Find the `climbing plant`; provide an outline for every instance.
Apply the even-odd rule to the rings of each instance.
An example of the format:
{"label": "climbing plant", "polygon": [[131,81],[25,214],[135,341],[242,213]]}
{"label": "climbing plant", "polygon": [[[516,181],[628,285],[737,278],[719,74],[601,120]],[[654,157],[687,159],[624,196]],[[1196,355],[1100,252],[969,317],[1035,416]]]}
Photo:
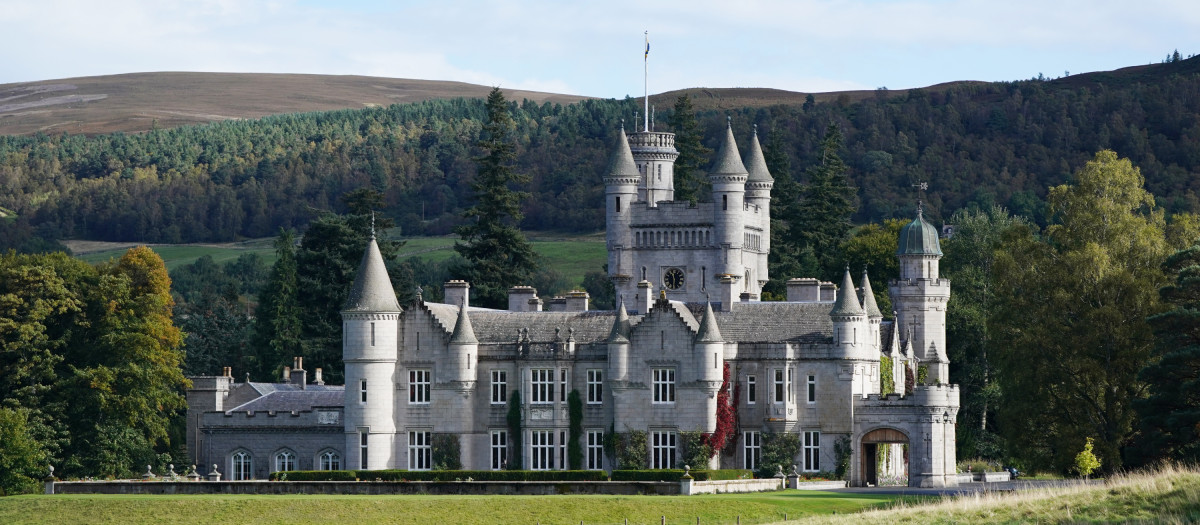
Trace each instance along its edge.
{"label": "climbing plant", "polygon": [[509,455],[508,469],[512,470],[523,470],[523,465],[522,454],[523,446],[521,416],[521,408],[519,391],[514,390],[509,399],[509,408],[506,416],[506,420],[510,434],[511,453]]}
{"label": "climbing plant", "polygon": [[583,405],[578,389],[572,389],[568,396],[569,426],[568,430],[569,436],[567,455],[569,470],[581,470],[583,459],[583,452],[580,443],[582,435]]}

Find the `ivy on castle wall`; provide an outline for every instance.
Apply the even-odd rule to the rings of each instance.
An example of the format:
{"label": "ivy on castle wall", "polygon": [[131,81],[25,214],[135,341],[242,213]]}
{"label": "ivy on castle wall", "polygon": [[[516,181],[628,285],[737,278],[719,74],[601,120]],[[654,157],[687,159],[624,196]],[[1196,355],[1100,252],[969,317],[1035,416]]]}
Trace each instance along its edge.
{"label": "ivy on castle wall", "polygon": [[567,455],[569,470],[581,470],[583,461],[583,453],[580,441],[582,437],[583,404],[580,393],[577,389],[572,389],[568,396],[569,428],[568,427],[569,437]]}
{"label": "ivy on castle wall", "polygon": [[698,431],[680,431],[680,436],[682,448],[682,458],[683,464],[695,469],[704,469],[708,468],[709,460],[717,453],[710,444],[709,434]]}
{"label": "ivy on castle wall", "polygon": [[891,358],[886,356],[882,356],[880,362],[881,395],[885,395],[895,392],[895,381],[893,375],[894,366]]}
{"label": "ivy on castle wall", "polygon": [[506,417],[509,432],[510,452],[508,456],[508,469],[513,470],[523,470],[523,461],[521,452],[523,449],[523,437],[521,415],[521,404],[519,391],[514,390],[509,399],[509,408]]}

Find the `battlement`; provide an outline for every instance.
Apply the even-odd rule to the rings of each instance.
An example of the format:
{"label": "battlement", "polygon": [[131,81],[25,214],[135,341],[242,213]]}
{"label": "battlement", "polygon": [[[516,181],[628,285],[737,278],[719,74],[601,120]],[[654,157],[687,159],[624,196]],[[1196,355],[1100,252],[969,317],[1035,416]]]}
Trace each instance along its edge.
{"label": "battlement", "polygon": [[677,153],[675,146],[675,134],[668,132],[637,132],[628,135],[628,139],[630,148],[635,155],[639,153],[646,152]]}

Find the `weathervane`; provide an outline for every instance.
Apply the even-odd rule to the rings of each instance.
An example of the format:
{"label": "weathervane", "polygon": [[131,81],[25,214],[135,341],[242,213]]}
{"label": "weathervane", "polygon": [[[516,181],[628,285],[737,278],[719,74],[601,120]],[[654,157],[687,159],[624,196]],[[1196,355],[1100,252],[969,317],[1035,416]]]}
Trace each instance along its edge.
{"label": "weathervane", "polygon": [[922,215],[923,211],[923,200],[924,192],[928,190],[928,182],[924,181],[912,185],[912,187],[917,188],[919,193],[917,205],[918,207],[918,215]]}

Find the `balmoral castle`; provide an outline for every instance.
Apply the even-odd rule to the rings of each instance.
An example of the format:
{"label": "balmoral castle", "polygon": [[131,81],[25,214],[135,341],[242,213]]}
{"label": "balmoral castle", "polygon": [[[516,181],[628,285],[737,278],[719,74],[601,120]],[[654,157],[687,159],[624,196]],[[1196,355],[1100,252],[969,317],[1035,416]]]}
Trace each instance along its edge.
{"label": "balmoral castle", "polygon": [[[791,464],[803,472],[833,471],[840,450],[850,451],[850,483],[863,485],[907,477],[910,486],[954,485],[958,386],[948,384],[945,318],[951,283],[939,276],[940,248],[937,229],[918,215],[899,234],[900,279],[888,284],[896,321],[884,321],[865,272],[857,289],[848,269],[839,286],[809,278],[788,280],[786,301],[760,301],[770,247],[770,196],[773,184],[756,133],[748,142],[748,155],[742,155],[729,128],[709,173],[712,202],[674,201],[674,134],[659,131],[619,132],[605,176],[608,267],[620,303],[616,311],[591,311],[584,291],[544,300],[530,287],[512,287],[507,311],[468,307],[470,282],[446,282],[445,302],[399,305],[374,238],[368,244],[342,316],[346,386],[324,385],[319,368],[311,380],[298,357],[279,383],[235,382],[228,367],[221,375],[196,377],[188,394],[188,446],[195,463],[234,479],[260,479],[280,470],[355,469],[431,469],[437,437],[456,435],[463,469],[502,469],[518,457],[526,469],[567,469],[568,395],[575,390],[582,399],[581,469],[613,469],[617,463],[603,447],[606,432],[645,432],[647,468],[682,468],[683,432],[713,432],[718,424],[718,395],[727,376],[737,422],[731,445],[704,467],[761,469],[763,446],[770,434],[793,433],[801,445]],[[515,439],[506,417],[512,397],[520,399],[520,439]],[[880,395],[883,384],[892,383],[898,393]]]}

